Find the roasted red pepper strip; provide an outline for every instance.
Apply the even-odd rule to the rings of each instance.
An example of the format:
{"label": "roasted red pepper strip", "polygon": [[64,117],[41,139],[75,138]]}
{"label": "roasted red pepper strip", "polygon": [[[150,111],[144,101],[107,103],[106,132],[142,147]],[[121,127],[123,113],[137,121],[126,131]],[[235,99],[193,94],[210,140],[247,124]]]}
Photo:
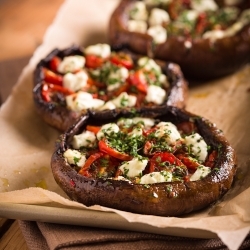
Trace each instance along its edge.
{"label": "roasted red pepper strip", "polygon": [[101,67],[105,60],[102,57],[94,55],[85,55],[86,62],[85,65],[86,67],[95,69],[96,68]]}
{"label": "roasted red pepper strip", "polygon": [[60,58],[56,56],[52,58],[49,64],[51,70],[55,72],[58,72],[58,67],[61,62],[61,58]]}
{"label": "roasted red pepper strip", "polygon": [[89,169],[92,163],[104,155],[102,152],[98,152],[93,154],[86,160],[86,161],[83,167],[80,169],[79,174],[83,175],[87,177],[89,177],[92,175],[89,173]]}
{"label": "roasted red pepper strip", "polygon": [[214,150],[213,150],[209,155],[206,160],[204,164],[206,166],[212,168],[214,168],[216,161],[217,155],[218,157],[218,152]]}
{"label": "roasted red pepper strip", "polygon": [[51,101],[49,88],[47,84],[45,84],[42,86],[42,90],[41,94],[44,101],[49,102]]}
{"label": "roasted red pepper strip", "polygon": [[43,68],[44,80],[45,82],[54,84],[62,86],[63,81],[63,77],[62,76],[57,74],[50,70],[46,68]]}
{"label": "roasted red pepper strip", "polygon": [[187,156],[184,154],[177,154],[176,157],[189,169],[194,170],[198,169],[196,168],[202,165],[201,164],[193,158],[189,156]]}
{"label": "roasted red pepper strip", "polygon": [[100,140],[98,146],[99,144],[99,150],[112,156],[115,158],[126,161],[128,161],[132,159],[132,156],[129,155],[125,153],[120,152],[112,148],[107,144],[105,140]]}
{"label": "roasted red pepper strip", "polygon": [[128,69],[132,69],[134,66],[132,58],[127,54],[123,53],[118,53],[111,55],[110,62],[116,65],[121,66],[122,66]]}
{"label": "roasted red pepper strip", "polygon": [[90,131],[96,134],[100,131],[101,127],[100,126],[96,126],[88,125],[86,126],[86,130]]}
{"label": "roasted red pepper strip", "polygon": [[113,94],[111,95],[115,96],[119,96],[122,92],[127,92],[129,88],[129,83],[125,82],[125,83],[121,85],[118,89],[116,89],[112,92]]}
{"label": "roasted red pepper strip", "polygon": [[195,30],[196,28],[196,33],[198,34],[202,34],[205,30],[208,23],[207,18],[207,17],[206,13],[200,13],[197,19],[196,27]]}
{"label": "roasted red pepper strip", "polygon": [[143,70],[139,70],[135,71],[136,72],[130,74],[129,79],[129,83],[133,86],[134,86],[140,91],[146,94],[147,92],[148,86],[145,75],[144,74]]}
{"label": "roasted red pepper strip", "polygon": [[43,100],[47,102],[51,101],[50,93],[51,94],[53,92],[60,92],[66,95],[69,95],[74,93],[74,92],[64,87],[58,85],[50,84],[43,84],[42,90],[42,94]]}
{"label": "roasted red pepper strip", "polygon": [[171,165],[179,166],[183,166],[183,163],[171,153],[167,152],[161,152],[154,154],[154,155],[150,160],[150,164],[149,171],[150,173],[155,171],[156,169],[163,168],[160,165],[165,162],[167,162]]}

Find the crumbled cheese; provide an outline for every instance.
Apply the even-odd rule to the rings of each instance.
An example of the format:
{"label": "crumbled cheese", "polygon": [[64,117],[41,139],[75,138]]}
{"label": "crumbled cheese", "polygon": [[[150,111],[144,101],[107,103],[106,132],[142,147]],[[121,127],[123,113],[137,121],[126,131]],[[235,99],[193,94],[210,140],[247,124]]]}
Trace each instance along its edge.
{"label": "crumbled cheese", "polygon": [[111,54],[111,50],[110,45],[106,44],[104,44],[98,43],[100,44],[91,45],[85,48],[84,53],[88,55],[94,55],[99,56],[103,58],[106,58],[110,56]]}
{"label": "crumbled cheese", "polygon": [[97,109],[102,110],[112,110],[116,108],[115,104],[111,101],[106,102],[103,106],[102,106],[99,108]]}
{"label": "crumbled cheese", "polygon": [[82,155],[79,151],[70,149],[67,149],[63,154],[64,157],[69,164],[75,164],[80,167],[82,167],[85,163],[86,159],[85,155]]}
{"label": "crumbled cheese", "polygon": [[147,23],[145,21],[135,20],[128,20],[127,24],[127,28],[130,32],[134,32],[145,33],[147,30]]}
{"label": "crumbled cheese", "polygon": [[181,139],[181,136],[177,128],[173,123],[169,122],[161,122],[156,125],[157,129],[155,132],[155,135],[160,138],[160,137],[164,137],[169,144],[174,144],[179,140]]}
{"label": "crumbled cheese", "polygon": [[170,21],[170,19],[169,15],[165,10],[157,8],[153,8],[150,13],[150,16],[148,22],[149,20],[149,24],[150,26],[163,25],[161,24],[166,23]]}
{"label": "crumbled cheese", "polygon": [[122,118],[118,120],[117,125],[120,126],[129,127],[134,123],[133,120],[134,119],[128,118]]}
{"label": "crumbled cheese", "polygon": [[[115,82],[117,83],[113,83],[109,85],[108,84],[107,91],[113,91],[119,88],[122,84],[122,82],[120,81]],[[115,80],[117,80],[116,78]]]}
{"label": "crumbled cheese", "polygon": [[135,106],[137,98],[135,97],[137,96],[129,95],[128,96],[127,92],[123,92],[116,98],[111,100],[116,107],[118,108],[127,107],[131,107]]}
{"label": "crumbled cheese", "polygon": [[117,124],[113,123],[110,123],[103,125],[99,131],[98,132],[96,136],[98,140],[100,140],[105,137],[106,133],[108,135],[110,135],[114,133],[118,133],[120,130]]}
{"label": "crumbled cheese", "polygon": [[139,126],[134,128],[133,129],[128,135],[132,137],[136,137],[141,136],[143,135],[143,131],[142,127]]}
{"label": "crumbled cheese", "polygon": [[165,182],[171,182],[172,180],[172,173],[170,172],[164,171],[160,171],[162,172],[154,172],[147,174],[146,174],[141,177],[140,184],[149,184]]}
{"label": "crumbled cheese", "polygon": [[163,86],[168,87],[170,86],[170,83],[169,83],[166,75],[164,74],[160,74],[158,78],[158,80]]}
{"label": "crumbled cheese", "polygon": [[154,126],[155,122],[155,120],[151,118],[135,117],[133,119],[132,117],[132,122],[136,124],[139,122],[142,122],[144,126],[145,129],[148,129]]}
{"label": "crumbled cheese", "polygon": [[132,160],[126,162],[119,167],[119,168],[123,173],[124,175],[131,178],[132,177],[140,176],[142,175],[142,171],[145,169],[148,162],[148,160],[144,159],[133,158]]}
{"label": "crumbled cheese", "polygon": [[115,70],[110,72],[107,82],[112,82],[112,84],[108,84],[107,90],[110,91],[112,91],[120,87],[124,81],[128,78],[129,74],[129,72],[127,68],[123,67],[120,67]]}
{"label": "crumbled cheese", "polygon": [[203,34],[202,38],[205,39],[211,39],[209,40],[213,41],[217,39],[220,39],[226,36],[224,35],[226,34],[225,31],[221,30],[210,30],[212,31],[208,31]]}
{"label": "crumbled cheese", "polygon": [[210,167],[206,167],[201,165],[201,166],[198,167],[194,173],[190,178],[190,181],[196,181],[201,179],[205,177],[211,172],[211,168]]}
{"label": "crumbled cheese", "polygon": [[82,88],[87,85],[88,76],[86,72],[82,70],[75,74],[71,73],[68,73],[63,76],[63,86],[73,91],[77,91],[81,89]]}
{"label": "crumbled cheese", "polygon": [[239,22],[241,22],[245,25],[249,23],[250,21],[250,9],[245,9],[247,10],[242,11],[241,15],[239,19]]}
{"label": "crumbled cheese", "polygon": [[114,179],[119,180],[130,182],[131,184],[131,181],[122,176],[118,176],[118,177]]}
{"label": "crumbled cheese", "polygon": [[225,32],[225,36],[232,36],[234,35],[244,27],[244,24],[241,22],[235,22],[233,25],[228,28]]}
{"label": "crumbled cheese", "polygon": [[79,55],[75,55],[73,56],[68,56],[63,58],[63,59],[58,66],[57,70],[59,70],[57,71],[64,74],[70,72],[75,72],[81,69],[85,66],[85,57]]}
{"label": "crumbled cheese", "polygon": [[167,40],[167,30],[163,27],[160,25],[155,25],[157,26],[152,26],[147,30],[147,34],[153,37],[154,42],[158,44],[163,43]]}
{"label": "crumbled cheese", "polygon": [[93,147],[96,142],[96,137],[94,133],[90,131],[87,130],[82,133],[77,135],[74,135],[72,141],[72,145],[74,149],[78,149],[82,147]]}
{"label": "crumbled cheese", "polygon": [[146,57],[141,57],[137,62],[137,63],[139,67],[144,69],[148,71],[153,71],[151,70],[161,73],[161,71],[162,73],[161,68],[153,59]]}
{"label": "crumbled cheese", "polygon": [[118,97],[107,102],[102,106],[97,109],[102,110],[107,110],[107,109],[111,110],[116,108],[131,107],[135,106],[137,98],[135,97],[137,96],[129,95],[125,92],[122,92]]}
{"label": "crumbled cheese", "polygon": [[208,147],[206,143],[203,138],[202,138],[200,134],[196,133],[193,134],[188,136],[187,135],[184,139],[184,143],[190,148],[191,153],[195,155],[196,156],[198,160],[204,162],[206,158],[208,153],[207,150]]}
{"label": "crumbled cheese", "polygon": [[145,3],[144,2],[140,2],[138,1],[134,3],[130,11],[130,18],[135,20],[139,20],[146,21],[148,17],[148,14]]}
{"label": "crumbled cheese", "polygon": [[198,11],[194,10],[185,10],[184,13],[185,15],[185,19],[188,20],[188,21],[193,23],[194,22],[197,20],[199,14]]}
{"label": "crumbled cheese", "polygon": [[215,1],[213,0],[208,0],[204,1],[198,0],[191,0],[191,8],[199,12],[211,11],[215,11],[219,8]]}
{"label": "crumbled cheese", "polygon": [[90,93],[80,91],[75,94],[70,95],[66,96],[66,103],[68,108],[74,111],[79,111],[90,108],[97,109],[104,105],[105,102],[102,100],[98,99],[94,99]]}
{"label": "crumbled cheese", "polygon": [[166,96],[166,91],[162,88],[158,86],[154,85],[150,85],[148,88],[146,97],[145,98],[147,102],[152,102],[158,105],[160,105],[164,103]]}
{"label": "crumbled cheese", "polygon": [[142,0],[144,1],[146,5],[153,6],[157,6],[161,4],[166,5],[170,4],[173,0]]}

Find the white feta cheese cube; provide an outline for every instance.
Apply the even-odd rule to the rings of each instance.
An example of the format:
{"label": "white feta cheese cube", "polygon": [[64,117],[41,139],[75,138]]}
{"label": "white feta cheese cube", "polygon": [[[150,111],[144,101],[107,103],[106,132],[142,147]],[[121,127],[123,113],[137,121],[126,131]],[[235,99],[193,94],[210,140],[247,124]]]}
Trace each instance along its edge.
{"label": "white feta cheese cube", "polygon": [[196,181],[201,179],[205,177],[211,172],[211,168],[204,166],[203,167],[202,165],[198,167],[194,173],[190,178],[190,181]]}
{"label": "white feta cheese cube", "polygon": [[143,0],[144,3],[149,6],[158,6],[160,4],[168,5],[169,4],[173,1],[175,0]]}
{"label": "white feta cheese cube", "polygon": [[119,176],[115,179],[117,180],[126,181],[131,183],[131,181],[122,176]]}
{"label": "white feta cheese cube", "polygon": [[97,109],[102,110],[112,110],[116,108],[115,104],[111,101],[106,102],[103,106],[102,106],[99,108]]}
{"label": "white feta cheese cube", "polygon": [[162,88],[158,86],[154,85],[150,85],[148,88],[146,97],[145,98],[147,102],[152,102],[158,105],[160,105],[164,103],[166,96],[166,91]]}
{"label": "white feta cheese cube", "polygon": [[142,127],[137,127],[133,128],[133,129],[128,135],[132,137],[136,137],[141,136],[143,135],[143,131]]}
{"label": "white feta cheese cube", "polygon": [[155,120],[151,118],[138,117],[134,117],[133,119],[132,117],[132,122],[136,124],[139,122],[141,122],[146,130],[147,129],[148,129],[154,126],[155,122]]}
{"label": "white feta cheese cube", "polygon": [[105,138],[105,135],[110,135],[114,133],[118,133],[120,130],[117,124],[113,123],[110,123],[103,125],[99,131],[98,132],[96,136],[98,140],[102,140],[100,139]]}
{"label": "white feta cheese cube", "polygon": [[73,56],[68,56],[63,58],[63,59],[58,66],[57,70],[59,70],[57,71],[64,74],[70,72],[75,72],[81,69],[85,66],[85,57],[79,55],[75,55]]}
{"label": "white feta cheese cube", "polygon": [[111,71],[108,77],[108,82],[112,82],[112,84],[108,84],[107,90],[110,91],[112,91],[120,87],[128,77],[129,76],[129,72],[127,68],[124,67],[120,67],[115,70]]}
{"label": "white feta cheese cube", "polygon": [[79,111],[90,108],[97,109],[104,105],[105,102],[102,100],[98,99],[94,99],[90,93],[80,91],[75,94],[66,96],[66,103],[68,108],[75,111]]}
{"label": "white feta cheese cube", "polygon": [[122,92],[118,97],[112,100],[111,100],[116,107],[118,108],[127,107],[131,107],[135,106],[137,98],[136,97],[136,96],[126,94],[128,93],[126,92]]}
{"label": "white feta cheese cube", "polygon": [[120,82],[113,83],[109,85],[108,84],[107,91],[111,92],[109,91],[113,91],[119,88],[122,84],[122,82],[118,81]]}
{"label": "white feta cheese cube", "polygon": [[144,69],[148,71],[152,71],[152,70],[156,71],[160,73],[162,72],[161,69],[161,68],[153,59],[146,57],[141,57],[137,62],[137,63],[139,67]]}
{"label": "white feta cheese cube", "polygon": [[164,23],[168,23],[170,20],[169,14],[165,10],[158,8],[153,8],[150,13],[150,16],[148,22],[149,20],[149,25],[152,26],[162,25]]}
{"label": "white feta cheese cube", "polygon": [[99,57],[105,58],[109,57],[111,54],[111,50],[110,45],[106,44],[104,44],[98,43],[100,44],[91,45],[85,48],[84,51],[85,54],[90,55],[90,54],[92,55],[101,56]]}
{"label": "white feta cheese cube", "polygon": [[151,36],[152,36],[153,39],[155,43],[160,44],[160,43],[164,43],[167,39],[167,30],[163,27],[160,25],[155,25],[157,26],[152,26],[147,30],[147,34]]}
{"label": "white feta cheese cube", "polygon": [[154,172],[147,174],[146,174],[141,177],[140,184],[149,184],[165,182],[171,182],[172,180],[172,173],[170,172],[164,171],[160,171],[162,172]]}
{"label": "white feta cheese cube", "polygon": [[119,167],[119,168],[125,176],[126,177],[136,177],[142,175],[142,171],[146,168],[148,161],[149,160],[143,159],[134,158],[131,160],[126,162]]}
{"label": "white feta cheese cube", "polygon": [[129,118],[120,118],[117,123],[118,126],[130,127],[133,123],[133,119]]}
{"label": "white feta cheese cube", "polygon": [[161,86],[168,87],[170,86],[170,84],[168,80],[166,75],[164,74],[160,74],[158,78],[158,81],[163,85]]}
{"label": "white feta cheese cube", "polygon": [[133,32],[146,33],[147,29],[147,23],[145,21],[137,20],[128,20],[127,25],[127,29],[131,32]]}
{"label": "white feta cheese cube", "polygon": [[181,136],[177,128],[173,123],[169,122],[161,122],[156,125],[157,129],[155,132],[155,135],[160,138],[162,137],[166,138],[166,140],[171,146],[171,144],[175,144],[177,141],[181,139]]}
{"label": "white feta cheese cube", "polygon": [[81,167],[85,164],[86,160],[86,159],[85,155],[82,155],[79,151],[70,149],[67,149],[63,154],[64,157],[69,164],[75,164],[80,167]]}
{"label": "white feta cheese cube", "polygon": [[225,31],[221,30],[213,30],[209,31],[206,31],[202,36],[203,39],[211,39],[209,40],[214,41],[218,39],[224,38],[226,35]]}
{"label": "white feta cheese cube", "polygon": [[244,23],[242,22],[236,21],[238,22],[236,22],[232,25],[226,29],[224,33],[225,33],[225,36],[232,36],[234,35],[244,27]]}
{"label": "white feta cheese cube", "polygon": [[203,1],[199,0],[191,0],[191,8],[199,12],[211,11],[215,11],[219,8],[217,4],[214,0],[207,0]]}
{"label": "white feta cheese cube", "polygon": [[206,143],[203,138],[202,138],[200,134],[196,133],[193,134],[188,136],[187,135],[184,139],[184,142],[190,149],[192,153],[199,161],[204,162],[206,158],[208,153],[207,150],[208,147]]}
{"label": "white feta cheese cube", "polygon": [[82,70],[75,74],[71,73],[66,73],[63,77],[63,86],[71,90],[76,92],[82,88],[87,85],[88,76],[86,72]]}
{"label": "white feta cheese cube", "polygon": [[129,13],[129,17],[132,19],[136,20],[140,20],[147,21],[148,15],[148,14],[145,3],[143,2],[136,1],[133,5]]}
{"label": "white feta cheese cube", "polygon": [[80,149],[81,147],[85,147],[90,148],[94,146],[96,142],[96,137],[94,133],[90,131],[87,130],[82,133],[77,135],[74,135],[72,141],[72,145],[74,149]]}

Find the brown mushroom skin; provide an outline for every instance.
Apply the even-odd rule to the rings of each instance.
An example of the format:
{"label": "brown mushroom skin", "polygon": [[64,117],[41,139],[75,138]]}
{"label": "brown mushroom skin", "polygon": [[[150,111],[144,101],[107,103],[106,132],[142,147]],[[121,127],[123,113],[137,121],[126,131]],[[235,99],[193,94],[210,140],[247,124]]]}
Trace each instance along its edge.
{"label": "brown mushroom skin", "polygon": [[[79,117],[87,112],[87,110],[83,110],[82,112],[77,112],[67,109],[67,107],[58,105],[56,103],[44,101],[41,94],[42,92],[43,75],[42,70],[43,67],[48,67],[50,60],[55,56],[62,58],[66,56],[73,55],[83,55],[83,49],[77,46],[73,46],[63,50],[55,49],[47,56],[38,63],[34,72],[34,79],[33,98],[36,109],[38,113],[46,123],[60,131],[66,131],[70,126],[76,122]],[[166,74],[171,84],[169,93],[166,99],[166,104],[171,106],[175,106],[180,108],[184,108],[188,97],[188,82],[186,81],[180,68],[177,64],[170,62],[166,63],[159,60],[157,62],[162,68],[164,74]],[[126,50],[126,53],[131,53],[132,57],[136,60],[141,56],[137,55],[134,55],[130,52]],[[96,115],[101,115],[102,111],[97,112],[93,110]]]}
{"label": "brown mushroom skin", "polygon": [[[67,149],[67,146],[73,135],[78,133],[83,130],[88,123],[93,123],[100,124],[93,115],[89,114],[80,118],[73,128],[61,135],[60,140],[56,143],[56,148],[51,160],[51,166],[54,177],[58,184],[70,198],[74,200],[89,206],[97,204],[103,206],[136,213],[143,214],[163,216],[179,216],[202,209],[212,204],[222,197],[231,187],[236,170],[236,162],[235,151],[230,145],[221,131],[213,124],[207,120],[183,110],[173,107],[160,107],[152,109],[143,108],[137,111],[137,115],[141,116],[158,118],[164,121],[178,122],[194,120],[199,132],[208,144],[215,148],[220,148],[219,154],[215,168],[211,173],[201,180],[191,182],[171,182],[157,183],[148,185],[134,184],[124,181],[109,179],[97,178],[99,179],[88,178],[78,174],[65,160],[62,153]],[[113,121],[120,117],[128,116],[129,112],[119,111],[113,113],[105,116],[104,123]]]}
{"label": "brown mushroom skin", "polygon": [[55,49],[39,62],[36,67],[34,73],[34,78],[33,99],[37,113],[41,116],[44,121],[51,126],[61,131],[65,131],[68,128],[74,123],[75,123],[82,113],[72,111],[63,106],[56,105],[55,103],[49,102],[44,101],[41,94],[42,92],[43,75],[42,70],[43,67],[47,67],[49,65],[49,61],[55,56],[62,58],[66,56],[73,55],[82,55],[81,49],[77,46],[73,46],[64,50]]}
{"label": "brown mushroom skin", "polygon": [[149,35],[136,32],[129,32],[126,28],[127,17],[126,16],[126,9],[137,0],[122,0],[112,14],[109,23],[109,42],[114,47],[127,46],[132,51],[136,53],[148,55],[161,60],[174,62],[180,66],[182,71],[187,79],[198,80],[208,80],[228,75],[233,73],[245,65],[250,62],[250,24],[245,26],[244,28],[231,37],[227,37],[213,41],[209,39],[195,39],[191,41],[191,48],[187,48],[185,45],[186,39],[183,37],[174,37],[168,38],[166,42],[158,45],[153,45],[153,39]]}

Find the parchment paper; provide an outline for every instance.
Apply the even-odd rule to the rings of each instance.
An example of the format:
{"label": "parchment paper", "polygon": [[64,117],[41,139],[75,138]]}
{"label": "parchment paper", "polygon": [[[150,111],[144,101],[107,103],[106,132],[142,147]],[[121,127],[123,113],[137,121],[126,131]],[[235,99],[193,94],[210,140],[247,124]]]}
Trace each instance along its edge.
{"label": "parchment paper", "polygon": [[[59,132],[45,124],[38,115],[33,105],[32,92],[32,80],[34,68],[40,59],[44,57],[54,48],[66,48],[74,44],[85,46],[91,44],[101,42],[108,42],[106,33],[110,14],[118,3],[118,0],[94,0],[88,1],[66,0],[60,9],[53,23],[46,32],[43,43],[35,52],[29,63],[23,71],[11,95],[1,108],[0,113],[0,126],[1,130],[0,147],[0,202],[19,204],[50,204],[54,206],[67,206],[86,209],[84,205],[69,200],[55,182],[50,169],[50,163],[51,155],[54,149],[54,142],[59,137]],[[203,211],[181,218],[148,216],[129,213],[112,209],[95,206],[91,209],[107,211],[112,211],[119,214],[130,222],[137,222],[146,223],[156,227],[170,227],[205,229],[217,234],[224,243],[231,249],[238,249],[250,229],[250,171],[249,167],[250,159],[250,116],[249,112],[250,106],[250,66],[248,65],[235,74],[214,81],[197,84],[190,83],[190,94],[187,109],[195,114],[203,116],[209,119],[222,129],[230,142],[236,150],[238,158],[238,169],[233,187],[217,204]]]}

